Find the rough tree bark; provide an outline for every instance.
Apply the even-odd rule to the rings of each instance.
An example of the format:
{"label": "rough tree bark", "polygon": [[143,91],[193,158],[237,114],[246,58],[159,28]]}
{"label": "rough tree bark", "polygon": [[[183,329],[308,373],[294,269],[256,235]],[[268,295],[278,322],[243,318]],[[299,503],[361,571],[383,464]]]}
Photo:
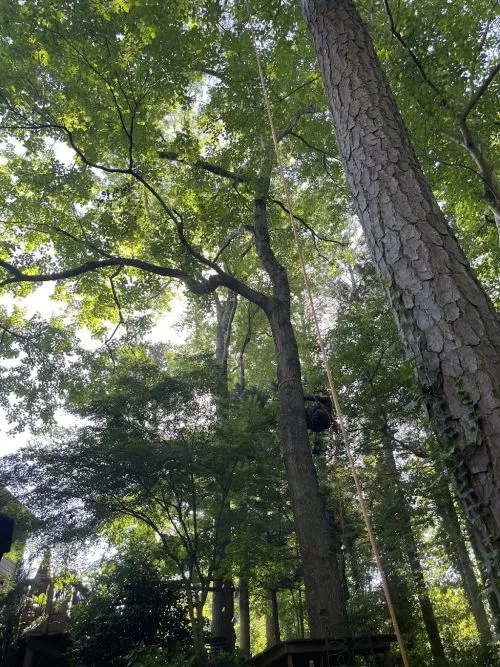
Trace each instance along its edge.
{"label": "rough tree bark", "polygon": [[313,37],[331,111],[340,154],[369,248],[385,287],[408,353],[414,362],[440,442],[449,473],[463,509],[481,536],[487,555],[489,573],[499,595],[500,557],[500,323],[494,308],[477,281],[423,176],[408,136],[366,30],[351,0],[300,0]]}

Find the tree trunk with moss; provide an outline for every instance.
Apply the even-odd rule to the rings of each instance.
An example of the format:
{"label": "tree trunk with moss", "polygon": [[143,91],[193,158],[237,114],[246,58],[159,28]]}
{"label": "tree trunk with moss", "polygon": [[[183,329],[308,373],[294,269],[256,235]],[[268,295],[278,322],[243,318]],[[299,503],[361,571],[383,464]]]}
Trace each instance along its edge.
{"label": "tree trunk with moss", "polygon": [[333,119],[339,151],[367,242],[391,303],[408,354],[414,362],[442,448],[442,455],[463,509],[478,531],[487,556],[488,573],[499,596],[500,570],[500,323],[496,312],[474,275],[424,178],[391,92],[366,30],[351,0],[300,0],[313,37]]}

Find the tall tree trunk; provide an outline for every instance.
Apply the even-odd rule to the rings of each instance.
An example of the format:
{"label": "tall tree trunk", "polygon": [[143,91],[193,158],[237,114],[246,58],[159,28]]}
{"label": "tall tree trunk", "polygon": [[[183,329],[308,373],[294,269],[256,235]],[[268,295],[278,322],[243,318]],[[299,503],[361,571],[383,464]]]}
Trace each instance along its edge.
{"label": "tall tree trunk", "polygon": [[213,580],[212,607],[212,613],[211,632],[212,636],[224,638],[224,647],[226,651],[230,652],[234,650],[235,636],[233,623],[234,609],[233,583],[230,578],[223,580]]}
{"label": "tall tree trunk", "polygon": [[248,582],[243,578],[239,578],[239,624],[240,636],[239,647],[242,652],[248,656],[251,654],[250,629],[250,617],[249,594]]}
{"label": "tall tree trunk", "polygon": [[277,353],[280,391],[280,427],[282,438],[285,464],[296,532],[303,566],[310,631],[312,637],[339,637],[348,634],[347,610],[342,579],[339,569],[332,529],[328,522],[314,466],[305,419],[304,400],[301,381],[299,357],[294,334],[286,307],[277,303],[271,314],[271,325]]}
{"label": "tall tree trunk", "polygon": [[277,599],[277,592],[273,589],[269,589],[268,592],[270,609],[266,615],[266,641],[267,647],[273,646],[281,641],[279,619],[279,615]]}
{"label": "tall tree trunk", "polygon": [[480,590],[469,555],[468,549],[464,539],[453,500],[447,484],[444,479],[434,496],[436,503],[437,510],[443,521],[444,527],[447,533],[450,547],[450,554],[460,573],[464,591],[469,601],[482,643],[489,643],[492,638],[491,629],[482,599]]}
{"label": "tall tree trunk", "polygon": [[[387,555],[384,559],[384,571],[395,608],[397,617],[401,632],[405,635],[406,648],[410,651],[415,647],[416,632],[420,625],[417,621],[415,610],[414,598],[411,592],[411,582],[405,579],[394,565],[388,562]],[[398,561],[402,561],[402,556],[400,552],[399,555]],[[384,546],[381,539],[381,546]]]}
{"label": "tall tree trunk", "polygon": [[[220,370],[218,386],[216,390],[217,410],[218,420],[223,421],[228,397],[228,384],[227,369],[230,338],[232,330],[232,325],[237,305],[237,298],[235,292],[228,292],[226,302],[222,303],[216,295],[217,322],[215,350],[216,362]],[[233,583],[231,578],[213,580],[211,635],[224,638],[224,649],[231,653],[235,648],[233,620],[234,612]],[[226,549],[230,539],[230,509],[229,504],[225,508],[221,523],[221,529],[220,552],[218,556],[219,563],[224,559]]]}
{"label": "tall tree trunk", "polygon": [[477,281],[423,176],[398,110],[366,30],[351,0],[300,0],[312,34],[333,118],[337,142],[350,187],[372,256],[384,283],[408,353],[414,361],[447,462],[448,470],[465,513],[478,530],[486,552],[490,577],[499,596],[500,564],[500,354],[500,323],[494,308]]}
{"label": "tall tree trunk", "polygon": [[273,627],[273,632],[275,640],[275,643],[279,643],[281,640],[281,636],[279,618],[279,611],[277,597],[277,591],[272,588],[269,592],[271,604],[271,612]]}
{"label": "tall tree trunk", "polygon": [[257,252],[273,284],[273,296],[264,308],[270,324],[275,345],[280,396],[279,419],[285,466],[295,526],[303,567],[310,632],[312,637],[340,637],[348,635],[348,623],[346,602],[342,580],[338,565],[335,542],[326,514],[313,461],[305,417],[304,398],[298,349],[291,321],[290,300],[290,290],[286,271],[277,260],[271,249],[266,217],[266,207],[264,198],[257,198],[254,202],[254,233]]}
{"label": "tall tree trunk", "polygon": [[403,539],[413,580],[433,658],[434,665],[446,667],[447,661],[432,603],[429,596],[419,555],[417,544],[411,523],[410,512],[403,488],[401,486],[399,472],[394,458],[393,443],[387,425],[381,429],[381,437],[383,448],[383,464],[387,479],[392,491],[392,497],[395,504],[395,514],[394,519],[399,527],[399,531]]}
{"label": "tall tree trunk", "polygon": [[298,592],[298,610],[299,632],[299,638],[305,638],[305,632],[304,613],[302,595],[302,589],[303,588],[299,587]]}

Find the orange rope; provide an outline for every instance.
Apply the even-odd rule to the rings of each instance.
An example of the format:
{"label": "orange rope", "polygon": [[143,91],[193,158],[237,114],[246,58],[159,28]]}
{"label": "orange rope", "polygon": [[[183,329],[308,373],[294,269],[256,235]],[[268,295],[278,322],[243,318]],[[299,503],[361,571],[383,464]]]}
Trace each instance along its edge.
{"label": "orange rope", "polygon": [[306,269],[301,243],[293,213],[292,198],[281,159],[274,121],[255,33],[252,23],[250,22],[253,46],[257,63],[264,102],[271,131],[280,179],[283,187],[291,225],[299,259],[301,270],[311,312],[314,322],[318,343],[330,390],[337,416],[345,447],[351,473],[353,478],[361,511],[380,576],[385,597],[404,666],[410,667],[408,656],[383,567],[380,554],[364,497],[360,480],[356,468],[349,439],[335,386],[334,380],[320,328],[318,318]]}

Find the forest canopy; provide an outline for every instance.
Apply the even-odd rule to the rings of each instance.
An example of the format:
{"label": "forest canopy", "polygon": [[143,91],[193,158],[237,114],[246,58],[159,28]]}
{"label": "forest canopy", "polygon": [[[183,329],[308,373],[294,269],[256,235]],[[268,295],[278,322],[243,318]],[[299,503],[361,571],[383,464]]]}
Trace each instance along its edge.
{"label": "forest canopy", "polygon": [[[118,629],[106,664],[149,664],[205,657],[215,646],[246,657],[285,639],[397,635],[392,652],[397,665],[473,665],[495,660],[495,636],[500,630],[500,385],[498,124],[495,119],[499,67],[497,2],[474,0],[463,6],[432,0],[353,4],[352,0],[318,0],[254,2],[122,0],[0,2],[0,136],[0,352],[2,356],[0,406],[12,432],[24,432],[30,443],[0,459],[0,481],[33,515],[32,549],[81,555],[105,544],[100,570],[82,576],[71,557],[44,574],[60,592],[78,584],[67,632],[73,634],[75,664],[95,665],[107,621]],[[3,656],[24,650],[27,635],[26,613],[4,602]],[[49,616],[55,606],[26,589],[21,579],[0,584],[5,600],[33,600]],[[351,647],[336,659],[355,665]],[[160,606],[171,609],[172,628],[167,628]]]}

